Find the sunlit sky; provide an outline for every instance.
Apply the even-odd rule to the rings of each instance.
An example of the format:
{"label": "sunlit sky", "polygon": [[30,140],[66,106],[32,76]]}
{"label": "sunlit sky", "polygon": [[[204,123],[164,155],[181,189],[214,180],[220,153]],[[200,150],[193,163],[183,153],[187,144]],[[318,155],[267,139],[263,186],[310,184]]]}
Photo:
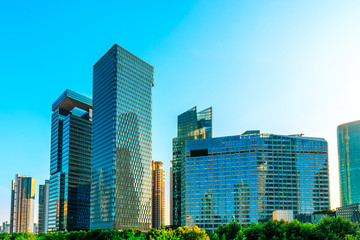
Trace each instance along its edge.
{"label": "sunlit sky", "polygon": [[[92,66],[115,42],[155,67],[155,85],[153,89],[153,159],[164,162],[166,174],[166,223],[169,224],[169,171],[172,154],[172,138],[176,136],[177,115],[196,105],[199,110],[213,106],[213,135],[217,137],[229,135],[238,135],[250,129],[258,129],[265,133],[286,134],[304,133],[306,137],[324,137],[329,142],[329,159],[332,209],[339,206],[338,176],[336,127],[341,123],[360,119],[360,83],[360,1],[313,1],[247,1],[243,0],[163,1],[15,1],[5,0],[0,3],[0,178],[0,222],[8,220],[10,215],[11,182],[16,173],[35,177],[37,186],[36,203],[38,194],[38,184],[49,178],[51,104],[67,88],[91,97],[92,91]],[[35,222],[37,222],[37,205]]]}

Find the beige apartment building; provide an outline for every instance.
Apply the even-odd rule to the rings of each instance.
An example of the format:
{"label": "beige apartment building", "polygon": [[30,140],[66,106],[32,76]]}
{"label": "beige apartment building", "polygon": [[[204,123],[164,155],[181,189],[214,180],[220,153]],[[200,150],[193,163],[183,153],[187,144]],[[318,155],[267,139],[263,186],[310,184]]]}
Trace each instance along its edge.
{"label": "beige apartment building", "polygon": [[10,227],[10,233],[17,232],[33,232],[34,222],[34,212],[35,190],[35,178],[30,177],[26,176],[21,177],[20,175],[16,174],[15,176],[15,180],[12,181],[11,202]]}

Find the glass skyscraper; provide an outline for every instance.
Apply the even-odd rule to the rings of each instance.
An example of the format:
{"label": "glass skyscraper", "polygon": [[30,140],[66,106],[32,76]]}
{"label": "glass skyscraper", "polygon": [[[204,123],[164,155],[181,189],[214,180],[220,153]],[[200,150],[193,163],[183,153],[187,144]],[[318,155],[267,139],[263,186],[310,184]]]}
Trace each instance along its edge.
{"label": "glass skyscraper", "polygon": [[152,167],[151,163],[152,157],[152,88],[154,84],[154,68],[126,50],[115,44],[93,67],[93,147],[91,201],[91,229],[99,228],[106,229],[112,228],[119,229],[133,228],[146,230],[151,228],[151,173]]}
{"label": "glass skyscraper", "polygon": [[337,129],[338,141],[339,174],[340,176],[340,200],[341,206],[345,206],[357,203],[360,203],[360,121],[356,121],[340,125]]}
{"label": "glass skyscraper", "polygon": [[49,212],[48,227],[49,231],[78,230],[85,230],[89,229],[90,221],[90,193],[91,171],[91,153],[92,131],[92,99],[70,90],[66,90],[52,105],[51,140],[49,203]]}
{"label": "glass skyscraper", "polygon": [[181,217],[184,212],[183,203],[184,205],[184,191],[182,191],[184,186],[184,178],[185,148],[186,141],[197,139],[206,139],[212,137],[212,107],[208,108],[199,112],[198,113],[196,107],[194,107],[178,116],[178,122],[177,137],[173,139],[173,153],[172,168],[171,201],[171,224],[173,227],[180,226],[185,224]]}
{"label": "glass skyscraper", "polygon": [[213,231],[220,225],[235,221],[244,224],[272,218],[272,212],[276,210],[294,210],[294,215],[302,213],[312,214],[311,213],[329,208],[328,150],[326,141],[321,138],[311,138],[298,135],[287,136],[261,133],[257,131],[247,131],[242,135],[190,141],[186,142],[185,181],[185,213],[182,220],[189,226],[196,225],[203,229]]}

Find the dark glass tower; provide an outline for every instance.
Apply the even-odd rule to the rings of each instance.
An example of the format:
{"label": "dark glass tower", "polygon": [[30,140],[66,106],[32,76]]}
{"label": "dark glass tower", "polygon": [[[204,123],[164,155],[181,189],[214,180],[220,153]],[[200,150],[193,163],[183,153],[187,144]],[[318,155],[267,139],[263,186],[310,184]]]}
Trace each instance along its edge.
{"label": "dark glass tower", "polygon": [[172,205],[172,209],[170,209],[172,217],[171,226],[180,226],[185,224],[185,222],[181,222],[181,217],[184,212],[183,206],[184,202],[182,201],[184,192],[183,190],[184,184],[184,175],[185,153],[185,145],[187,140],[206,139],[212,137],[212,109],[211,107],[199,112],[198,113],[196,107],[189,110],[178,116],[178,124],[177,137],[173,139],[173,158],[172,165],[173,163],[172,172],[172,194],[171,198]]}
{"label": "dark glass tower", "polygon": [[360,203],[360,137],[360,121],[356,121],[340,125],[337,129],[338,139],[338,150],[339,164],[340,186],[340,200],[341,206],[345,206],[357,203]]}
{"label": "dark glass tower", "polygon": [[47,233],[48,229],[48,221],[49,201],[49,180],[45,180],[45,184],[41,185],[39,185],[39,200],[38,219],[38,233]]}
{"label": "dark glass tower", "polygon": [[152,88],[154,84],[154,68],[118,45],[114,45],[93,67],[93,97],[94,101],[93,130],[92,186],[91,191],[91,229],[99,228],[106,229],[112,228],[121,229],[131,228],[142,229],[151,229],[151,195],[152,125]]}
{"label": "dark glass tower", "polygon": [[74,230],[85,230],[89,229],[90,221],[90,192],[91,170],[91,152],[92,130],[92,99],[67,89],[54,103],[52,107],[51,147],[50,170],[49,209],[49,220],[48,227],[49,231]]}

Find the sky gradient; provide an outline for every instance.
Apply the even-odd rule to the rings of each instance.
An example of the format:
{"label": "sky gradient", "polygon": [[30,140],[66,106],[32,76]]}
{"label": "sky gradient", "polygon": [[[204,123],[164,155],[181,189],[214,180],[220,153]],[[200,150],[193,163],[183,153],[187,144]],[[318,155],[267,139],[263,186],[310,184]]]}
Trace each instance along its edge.
{"label": "sky gradient", "polygon": [[51,105],[66,88],[87,95],[92,96],[92,66],[112,45],[116,43],[155,67],[155,85],[153,89],[153,160],[164,162],[166,174],[166,224],[169,220],[169,171],[172,154],[172,138],[176,136],[177,115],[196,105],[199,110],[213,106],[213,136],[239,135],[247,130],[256,129],[266,133],[285,134],[303,133],[307,136],[325,138],[329,144],[329,159],[332,209],[339,206],[338,176],[336,127],[340,124],[360,119],[360,109],[357,105],[360,101],[360,1],[313,1],[244,1],[240,0],[198,1],[183,0],[179,1],[68,1],[57,2],[47,1],[1,1],[0,6],[0,111],[0,223],[10,218],[10,184],[16,173],[36,177],[37,193],[39,185],[49,178]]}

